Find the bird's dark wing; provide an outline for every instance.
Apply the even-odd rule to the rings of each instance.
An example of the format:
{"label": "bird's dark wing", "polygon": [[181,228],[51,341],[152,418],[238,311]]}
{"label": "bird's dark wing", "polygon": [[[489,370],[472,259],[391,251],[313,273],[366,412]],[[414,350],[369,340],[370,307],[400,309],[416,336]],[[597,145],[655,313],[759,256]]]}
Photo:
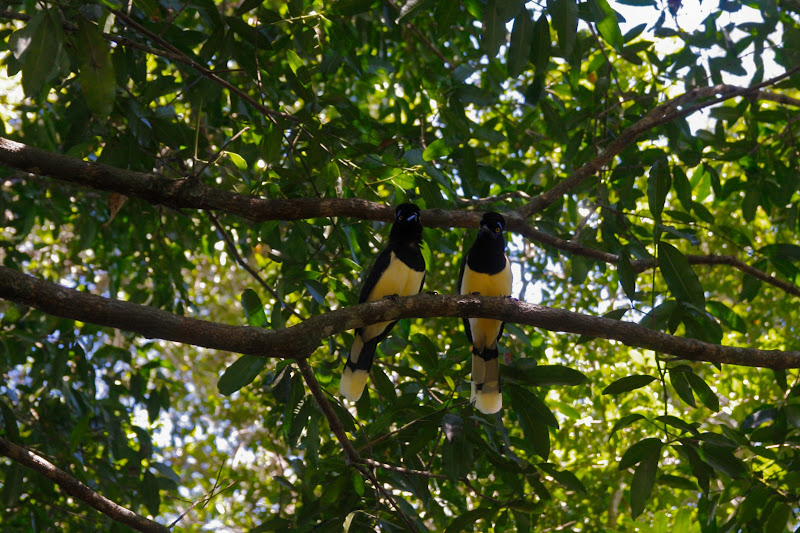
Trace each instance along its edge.
{"label": "bird's dark wing", "polygon": [[[461,295],[461,290],[465,269],[467,266],[467,261],[469,254],[469,250],[463,257],[458,278],[456,290],[456,294]],[[473,342],[469,320],[470,319],[465,318],[461,318],[465,328],[465,332],[470,343],[471,344]]]}
{"label": "bird's dark wing", "polygon": [[364,303],[382,275],[389,266],[391,259],[391,246],[387,246],[377,257],[373,266],[367,277],[363,283],[359,299],[359,303]]}

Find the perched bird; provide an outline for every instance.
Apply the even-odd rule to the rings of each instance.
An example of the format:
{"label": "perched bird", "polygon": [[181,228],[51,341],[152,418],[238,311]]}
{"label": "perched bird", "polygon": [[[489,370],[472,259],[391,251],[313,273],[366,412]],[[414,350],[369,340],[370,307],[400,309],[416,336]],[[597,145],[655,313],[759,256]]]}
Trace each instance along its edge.
{"label": "perched bird", "polygon": [[[396,209],[396,217],[389,236],[389,243],[378,256],[362,287],[359,303],[374,301],[390,296],[407,296],[417,294],[421,291],[425,277],[425,262],[421,252],[422,234],[422,225],[420,221],[420,209],[413,203],[402,203]],[[341,378],[340,387],[340,394],[352,401],[356,401],[361,397],[374,357],[377,346],[388,334],[397,321],[378,323],[355,330],[355,338]]]}
{"label": "perched bird", "polygon": [[[488,296],[510,296],[512,287],[512,275],[509,261],[505,254],[505,240],[503,234],[505,220],[499,213],[489,212],[482,217],[477,238],[463,259],[457,289],[458,293],[463,295],[477,293]],[[471,399],[479,411],[489,414],[499,411],[502,406],[497,342],[502,334],[505,323],[499,320],[483,318],[463,319],[466,334],[473,347],[472,368],[472,386]]]}

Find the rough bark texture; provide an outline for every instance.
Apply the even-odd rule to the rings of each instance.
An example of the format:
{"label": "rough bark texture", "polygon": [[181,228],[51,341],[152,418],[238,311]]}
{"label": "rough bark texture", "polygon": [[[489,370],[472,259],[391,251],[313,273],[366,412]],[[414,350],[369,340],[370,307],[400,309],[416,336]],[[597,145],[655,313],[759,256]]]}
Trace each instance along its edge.
{"label": "rough bark texture", "polygon": [[462,296],[427,294],[395,299],[387,299],[332,311],[311,317],[294,326],[277,330],[252,327],[227,325],[185,317],[143,305],[114,300],[74,290],[27,275],[6,267],[0,267],[0,297],[32,307],[53,315],[134,332],[145,336],[256,356],[298,359],[308,357],[325,337],[378,322],[415,317],[468,317],[495,318],[507,322],[538,327],[552,331],[579,334],[619,341],[624,344],[652,350],[689,360],[772,368],[800,368],[800,351],[763,350],[716,345],[666,334],[635,324],[522,302],[508,298],[495,298],[473,295]]}

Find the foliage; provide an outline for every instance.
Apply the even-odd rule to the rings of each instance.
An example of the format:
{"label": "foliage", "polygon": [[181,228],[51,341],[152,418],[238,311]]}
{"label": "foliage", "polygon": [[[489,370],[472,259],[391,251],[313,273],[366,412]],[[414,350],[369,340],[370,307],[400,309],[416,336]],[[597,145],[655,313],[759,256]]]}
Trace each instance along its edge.
{"label": "foliage", "polygon": [[[0,12],[3,66],[20,86],[1,95],[5,134],[29,145],[130,170],[150,172],[268,198],[358,198],[391,205],[410,200],[427,209],[524,212],[528,202],[589,163],[652,109],[684,91],[724,84],[712,96],[683,103],[684,115],[642,133],[604,168],[526,220],[537,230],[577,245],[577,253],[512,235],[510,250],[521,300],[626,320],[709,343],[799,350],[797,297],[727,265],[691,257],[732,255],[784,282],[800,283],[800,229],[795,116],[800,76],[770,77],[797,68],[800,11],[796,3],[723,0],[694,29],[654,0],[550,0],[540,3],[492,0],[382,2],[367,0],[263,2],[170,1],[4,2],[18,13]],[[502,347],[505,406],[499,417],[483,416],[469,404],[469,348],[457,318],[404,319],[382,345],[366,393],[353,407],[334,396],[351,333],[339,334],[315,351],[309,363],[358,452],[385,466],[350,465],[295,362],[209,351],[59,318],[4,302],[0,327],[2,435],[39,453],[110,500],[180,529],[277,530],[403,529],[524,531],[563,527],[576,530],[776,531],[798,522],[800,395],[798,372],[692,363],[617,343],[507,325]],[[0,167],[3,265],[70,287],[217,322],[279,328],[357,301],[358,281],[388,233],[383,225],[345,216],[256,223],[228,215],[175,209]],[[2,530],[124,529],[14,462],[3,461]],[[427,290],[452,293],[464,244],[472,241],[474,229],[427,227]],[[619,255],[618,267],[581,252],[587,248]],[[258,270],[263,286],[238,264],[237,254]],[[631,27],[626,14],[644,13],[649,22]],[[641,272],[636,261],[654,258],[660,266]],[[707,121],[695,120],[702,107],[710,107]]]}

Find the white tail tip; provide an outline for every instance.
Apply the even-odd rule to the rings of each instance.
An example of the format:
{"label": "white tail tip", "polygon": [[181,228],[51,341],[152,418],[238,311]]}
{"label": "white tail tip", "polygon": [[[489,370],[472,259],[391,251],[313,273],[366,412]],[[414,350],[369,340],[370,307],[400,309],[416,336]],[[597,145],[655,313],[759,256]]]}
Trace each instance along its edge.
{"label": "white tail tip", "polygon": [[364,370],[357,370],[353,371],[350,367],[345,366],[342,375],[340,383],[340,394],[346,398],[354,402],[358,401],[362,395],[369,373]]}

